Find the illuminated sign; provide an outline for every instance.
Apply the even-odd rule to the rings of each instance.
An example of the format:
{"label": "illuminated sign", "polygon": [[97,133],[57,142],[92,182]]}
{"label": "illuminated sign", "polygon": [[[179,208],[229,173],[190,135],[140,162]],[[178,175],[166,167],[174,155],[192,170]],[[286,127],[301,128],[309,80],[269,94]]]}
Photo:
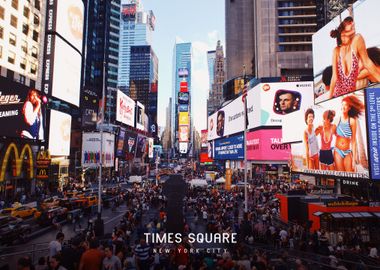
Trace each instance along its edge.
{"label": "illuminated sign", "polygon": [[[32,150],[29,144],[25,144],[22,149],[20,154],[17,147],[15,143],[10,143],[7,148],[4,155],[2,162],[2,164],[0,174],[0,182],[4,181],[5,177],[5,175],[8,165],[9,160],[12,156],[14,157],[15,169],[13,176],[17,177],[21,176],[22,166],[26,160],[28,165],[27,174],[29,178],[33,178],[33,172],[34,174],[33,165],[33,155]],[[11,154],[13,151],[13,155]]]}
{"label": "illuminated sign", "polygon": [[188,83],[185,81],[181,81],[180,84],[180,92],[186,92],[184,93],[188,92]]}

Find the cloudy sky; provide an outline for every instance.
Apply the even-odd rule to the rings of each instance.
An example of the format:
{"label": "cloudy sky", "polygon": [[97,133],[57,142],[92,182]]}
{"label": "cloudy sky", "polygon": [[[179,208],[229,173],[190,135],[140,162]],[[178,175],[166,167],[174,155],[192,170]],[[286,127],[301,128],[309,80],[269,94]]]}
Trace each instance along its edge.
{"label": "cloudy sky", "polygon": [[192,116],[194,120],[194,125],[197,130],[205,129],[207,124],[206,117],[207,112],[206,101],[208,96],[209,80],[207,66],[207,50],[215,50],[218,38],[221,40],[223,47],[225,47],[225,29],[224,6],[224,0],[141,0],[145,10],[152,10],[156,17],[156,27],[153,39],[153,48],[159,60],[159,79],[158,122],[159,126],[165,126],[166,120],[166,110],[172,91],[172,76],[173,50],[175,42],[190,42],[193,44],[192,93]]}

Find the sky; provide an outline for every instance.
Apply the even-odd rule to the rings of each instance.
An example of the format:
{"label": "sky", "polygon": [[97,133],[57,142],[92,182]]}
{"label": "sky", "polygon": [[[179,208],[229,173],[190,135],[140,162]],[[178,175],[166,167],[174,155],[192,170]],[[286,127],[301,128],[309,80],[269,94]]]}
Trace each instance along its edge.
{"label": "sky", "polygon": [[173,49],[176,41],[187,42],[191,42],[193,46],[192,89],[190,89],[192,97],[192,116],[194,125],[197,130],[206,129],[207,121],[207,102],[209,87],[209,79],[207,63],[207,50],[215,50],[217,41],[221,40],[222,45],[225,49],[225,21],[224,0],[141,0],[144,10],[152,10],[156,18],[156,25],[153,37],[152,46],[159,60],[158,83],[158,125],[164,127],[166,124],[166,110],[172,91]]}

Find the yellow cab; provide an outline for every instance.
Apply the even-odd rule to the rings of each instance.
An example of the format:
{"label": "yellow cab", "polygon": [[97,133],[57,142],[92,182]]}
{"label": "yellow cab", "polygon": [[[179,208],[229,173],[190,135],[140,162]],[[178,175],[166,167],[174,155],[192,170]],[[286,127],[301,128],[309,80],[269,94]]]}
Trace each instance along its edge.
{"label": "yellow cab", "polygon": [[96,196],[88,196],[87,198],[86,196],[87,202],[87,206],[90,207],[98,204],[98,200]]}
{"label": "yellow cab", "polygon": [[26,206],[23,206],[16,208],[11,212],[11,216],[13,217],[20,218],[24,218],[32,216],[37,212],[37,209],[32,207]]}

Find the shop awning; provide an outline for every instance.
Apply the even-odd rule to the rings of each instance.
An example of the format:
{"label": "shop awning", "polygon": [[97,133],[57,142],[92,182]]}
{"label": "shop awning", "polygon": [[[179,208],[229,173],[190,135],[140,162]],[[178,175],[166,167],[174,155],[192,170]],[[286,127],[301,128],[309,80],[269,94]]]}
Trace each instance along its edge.
{"label": "shop awning", "polygon": [[315,216],[320,216],[325,213],[323,212],[318,211],[313,214]]}
{"label": "shop awning", "polygon": [[342,213],[331,213],[331,214],[333,218],[338,218],[336,219],[341,218],[345,218],[340,214]]}
{"label": "shop awning", "polygon": [[[334,218],[338,218],[336,219],[343,218],[369,218],[374,216],[369,213],[370,212],[349,212],[351,213],[343,212],[340,212],[336,213],[331,213],[331,216]],[[379,216],[380,218],[380,214],[379,212]]]}
{"label": "shop awning", "polygon": [[373,212],[373,213],[375,216],[380,218],[380,212]]}

